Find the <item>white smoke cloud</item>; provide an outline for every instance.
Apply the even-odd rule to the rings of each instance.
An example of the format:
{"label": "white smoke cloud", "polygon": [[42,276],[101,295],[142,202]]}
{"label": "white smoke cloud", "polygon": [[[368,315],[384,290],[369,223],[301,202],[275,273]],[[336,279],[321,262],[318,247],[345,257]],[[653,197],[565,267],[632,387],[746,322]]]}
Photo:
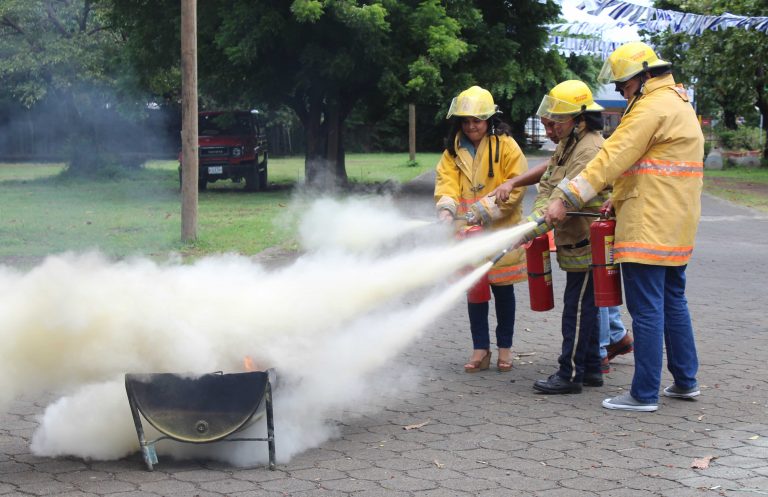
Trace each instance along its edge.
{"label": "white smoke cloud", "polygon": [[391,208],[391,199],[379,197],[353,197],[342,201],[331,198],[323,198],[313,203],[302,218],[299,229],[302,246],[311,250],[329,249],[355,251],[371,250],[420,228],[431,227],[439,232],[436,234],[445,236],[448,232],[446,226],[423,220],[407,219]]}
{"label": "white smoke cloud", "polygon": [[[379,242],[354,244],[355,253],[338,249],[340,231],[334,219],[347,226],[378,226],[385,230],[399,218],[390,205],[361,210],[359,203],[320,202],[311,212],[321,220],[316,229],[330,235],[331,243],[315,233],[316,246],[338,250],[313,252],[280,270],[269,271],[244,256],[226,255],[206,258],[192,265],[162,264],[140,259],[114,263],[95,253],[51,257],[27,274],[0,267],[0,340],[0,408],[22,393],[58,392],[67,395],[47,408],[31,444],[35,454],[51,456],[69,455],[97,459],[117,459],[137,450],[138,444],[121,376],[125,373],[177,372],[195,374],[242,371],[243,356],[277,371],[280,386],[275,390],[275,423],[278,459],[285,462],[293,455],[323,442],[335,433],[330,419],[340,419],[347,409],[375,408],[377,398],[400,389],[414,374],[389,372],[383,367],[447,308],[453,305],[489,264],[453,284],[455,272],[516,242],[531,225],[451,244],[443,237],[430,244],[375,254],[373,249],[399,235],[378,236]],[[215,457],[241,466],[266,461],[266,451],[246,443],[193,446],[162,442],[157,452],[162,455]],[[403,300],[422,288],[419,305],[403,305]],[[264,436],[263,422],[254,426],[254,436]]]}

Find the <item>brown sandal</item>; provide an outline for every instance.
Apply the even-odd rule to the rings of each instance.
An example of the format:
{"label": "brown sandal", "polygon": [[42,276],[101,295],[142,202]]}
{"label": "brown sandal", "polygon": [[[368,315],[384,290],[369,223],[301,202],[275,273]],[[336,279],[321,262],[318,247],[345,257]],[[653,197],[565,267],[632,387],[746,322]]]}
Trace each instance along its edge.
{"label": "brown sandal", "polygon": [[482,359],[478,360],[470,361],[464,365],[464,369],[466,373],[474,373],[480,371],[489,369],[492,352],[489,350],[487,350],[485,355]]}
{"label": "brown sandal", "polygon": [[497,370],[500,372],[508,372],[512,370],[513,366],[511,354],[510,350],[510,359],[505,361],[501,359],[501,353],[499,353],[499,357],[497,361]]}

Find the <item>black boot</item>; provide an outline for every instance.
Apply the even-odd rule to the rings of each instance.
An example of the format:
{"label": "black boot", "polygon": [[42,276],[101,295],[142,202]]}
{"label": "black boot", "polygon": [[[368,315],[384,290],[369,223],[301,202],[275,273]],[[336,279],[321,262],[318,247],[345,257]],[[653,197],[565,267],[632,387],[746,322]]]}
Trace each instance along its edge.
{"label": "black boot", "polygon": [[583,379],[583,385],[593,387],[599,387],[603,386],[604,382],[603,380],[603,376],[601,372],[597,372],[595,373],[585,373]]}
{"label": "black boot", "polygon": [[581,393],[582,389],[582,383],[571,382],[562,378],[556,374],[552,374],[547,380],[538,380],[534,383],[533,388],[538,391],[547,394],[562,394]]}

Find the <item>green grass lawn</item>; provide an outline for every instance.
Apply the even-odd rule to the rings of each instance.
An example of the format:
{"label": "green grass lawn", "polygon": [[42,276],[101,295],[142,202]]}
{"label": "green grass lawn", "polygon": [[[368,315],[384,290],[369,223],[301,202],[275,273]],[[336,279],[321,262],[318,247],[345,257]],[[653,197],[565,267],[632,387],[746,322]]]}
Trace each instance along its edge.
{"label": "green grass lawn", "polygon": [[[151,161],[143,168],[117,180],[81,180],[59,175],[63,168],[63,164],[0,164],[0,196],[3,200],[0,210],[0,260],[18,265],[34,264],[48,254],[95,249],[114,257],[138,255],[166,258],[171,252],[193,257],[214,253],[233,252],[249,255],[257,253],[268,247],[293,247],[298,210],[292,200],[295,185],[303,181],[304,163],[303,158],[271,158],[269,162],[270,191],[254,193],[244,191],[244,185],[225,181],[210,184],[206,191],[200,192],[198,210],[198,240],[193,243],[181,243],[180,196],[176,161]],[[418,167],[407,166],[408,154],[355,154],[347,157],[347,169],[351,181],[370,183],[391,180],[405,182],[434,167],[439,154],[421,154],[417,156]]]}
{"label": "green grass lawn", "polygon": [[[84,181],[59,175],[63,168],[62,164],[34,164],[0,163],[0,258],[0,262],[23,266],[33,265],[48,254],[95,249],[116,258],[138,255],[163,259],[172,253],[195,257],[229,251],[251,256],[269,247],[295,248],[295,224],[305,197],[296,193],[295,186],[304,180],[304,157],[287,158],[271,158],[269,164],[270,191],[253,193],[244,191],[244,185],[225,181],[214,183],[199,195],[198,220],[198,240],[193,243],[181,243],[180,196],[176,161],[151,161],[143,168],[117,180]],[[418,154],[416,166],[408,166],[408,154],[351,154],[346,157],[347,173],[352,183],[372,183],[392,180],[404,183],[433,168],[440,154]],[[741,169],[705,172],[705,188],[713,193],[741,203],[768,210],[768,169]]]}
{"label": "green grass lawn", "polygon": [[768,212],[768,168],[752,168],[739,167],[720,170],[705,170],[704,185],[706,191],[719,197],[753,208]]}

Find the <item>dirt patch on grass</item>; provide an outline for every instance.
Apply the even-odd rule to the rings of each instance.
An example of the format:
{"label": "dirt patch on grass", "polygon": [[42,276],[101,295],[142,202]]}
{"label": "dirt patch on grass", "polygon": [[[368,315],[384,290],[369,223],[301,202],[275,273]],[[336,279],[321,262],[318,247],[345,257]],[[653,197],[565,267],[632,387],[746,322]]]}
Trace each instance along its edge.
{"label": "dirt patch on grass", "polygon": [[712,183],[712,185],[718,188],[734,190],[735,191],[740,191],[747,193],[768,197],[768,183],[753,182],[736,180],[729,178],[709,178],[707,181]]}
{"label": "dirt patch on grass", "polygon": [[748,207],[756,208],[763,211],[768,211],[768,183],[738,180],[730,178],[708,178],[705,182],[705,191],[711,194]]}

